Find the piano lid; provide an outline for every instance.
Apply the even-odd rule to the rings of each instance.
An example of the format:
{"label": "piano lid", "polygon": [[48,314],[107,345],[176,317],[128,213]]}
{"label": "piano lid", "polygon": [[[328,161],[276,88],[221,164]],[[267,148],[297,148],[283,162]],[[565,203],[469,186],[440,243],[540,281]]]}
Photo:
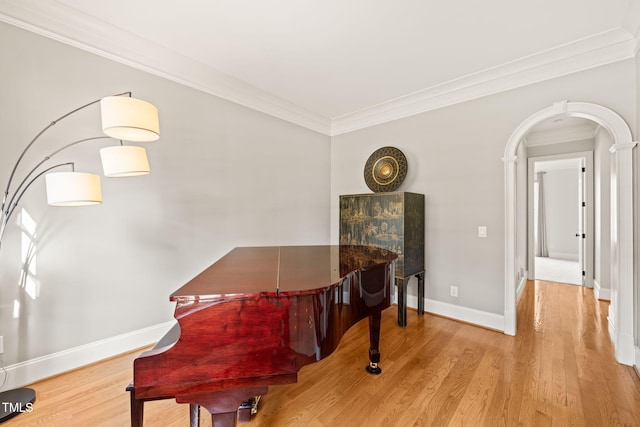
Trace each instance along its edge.
{"label": "piano lid", "polygon": [[291,246],[269,247],[237,247],[191,280],[171,295],[171,301],[186,301],[236,298],[252,294],[278,295],[283,294],[289,295],[310,293],[335,285],[349,272],[368,266],[391,262],[397,258],[396,253],[376,247],[335,245],[337,246]]}

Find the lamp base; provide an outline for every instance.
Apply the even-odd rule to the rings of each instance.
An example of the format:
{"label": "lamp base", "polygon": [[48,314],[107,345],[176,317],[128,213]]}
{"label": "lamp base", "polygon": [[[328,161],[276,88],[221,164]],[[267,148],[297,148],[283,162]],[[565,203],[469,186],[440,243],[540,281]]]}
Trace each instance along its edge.
{"label": "lamp base", "polygon": [[32,404],[35,400],[36,395],[35,390],[28,388],[21,388],[12,390],[0,392],[0,424],[11,418],[21,413],[28,412],[32,412],[33,409]]}

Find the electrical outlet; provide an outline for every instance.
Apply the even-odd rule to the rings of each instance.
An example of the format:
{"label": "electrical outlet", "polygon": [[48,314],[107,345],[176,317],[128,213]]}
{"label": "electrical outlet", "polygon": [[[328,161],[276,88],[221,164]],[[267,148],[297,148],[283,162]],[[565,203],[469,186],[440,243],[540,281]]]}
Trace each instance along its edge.
{"label": "electrical outlet", "polygon": [[484,238],[488,237],[487,236],[487,227],[485,226],[479,226],[478,229],[478,236]]}
{"label": "electrical outlet", "polygon": [[3,336],[0,336],[0,353],[1,355],[4,351],[3,344]]}
{"label": "electrical outlet", "polygon": [[450,286],[450,295],[453,297],[458,297],[458,287],[456,286]]}

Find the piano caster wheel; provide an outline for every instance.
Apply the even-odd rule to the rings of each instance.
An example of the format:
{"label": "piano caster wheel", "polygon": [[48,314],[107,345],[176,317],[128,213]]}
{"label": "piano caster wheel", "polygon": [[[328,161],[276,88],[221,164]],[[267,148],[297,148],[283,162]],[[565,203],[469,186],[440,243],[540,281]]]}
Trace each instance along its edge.
{"label": "piano caster wheel", "polygon": [[365,368],[368,373],[374,375],[378,375],[382,372],[380,366],[379,368],[377,363],[370,362],[370,364]]}

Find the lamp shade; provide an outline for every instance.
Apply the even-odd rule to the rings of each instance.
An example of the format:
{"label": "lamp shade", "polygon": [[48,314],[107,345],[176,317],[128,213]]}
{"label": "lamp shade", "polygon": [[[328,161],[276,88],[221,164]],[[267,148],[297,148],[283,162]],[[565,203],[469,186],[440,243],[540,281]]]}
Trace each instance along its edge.
{"label": "lamp shade", "polygon": [[98,204],[102,203],[102,198],[99,175],[77,172],[56,172],[47,174],[45,178],[48,204],[54,206],[84,206]]}
{"label": "lamp shade", "polygon": [[150,173],[150,168],[147,157],[146,151],[143,147],[118,145],[120,146],[111,146],[100,149],[100,154],[105,177],[127,177],[131,176],[144,175]]}
{"label": "lamp shade", "polygon": [[154,141],[158,139],[160,134],[159,129],[158,109],[155,106],[145,101],[131,97],[119,96],[109,96],[101,99],[101,109],[102,125],[104,133],[112,138],[129,141]]}

